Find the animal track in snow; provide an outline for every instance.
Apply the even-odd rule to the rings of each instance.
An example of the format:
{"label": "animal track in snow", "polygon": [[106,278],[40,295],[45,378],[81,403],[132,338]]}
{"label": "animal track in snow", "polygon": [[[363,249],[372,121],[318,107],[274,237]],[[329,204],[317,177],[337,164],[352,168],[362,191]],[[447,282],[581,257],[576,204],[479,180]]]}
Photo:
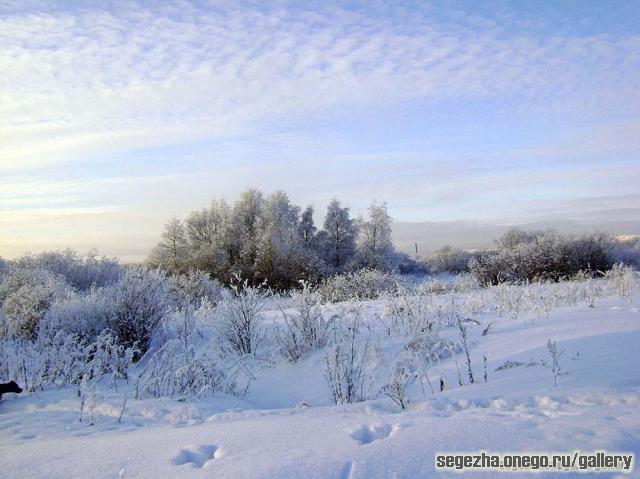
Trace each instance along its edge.
{"label": "animal track in snow", "polygon": [[345,463],[341,470],[339,478],[342,479],[352,479],[352,478],[354,471],[355,463],[353,462],[349,462]]}
{"label": "animal track in snow", "polygon": [[219,447],[212,445],[202,445],[197,447],[190,446],[181,450],[171,461],[175,465],[183,466],[181,465],[191,464],[192,467],[199,468],[203,467],[216,458],[219,457]]}
{"label": "animal track in snow", "polygon": [[375,424],[373,425],[362,425],[355,429],[351,433],[351,437],[362,445],[368,444],[377,440],[387,438],[396,430],[395,426],[393,427],[388,424]]}

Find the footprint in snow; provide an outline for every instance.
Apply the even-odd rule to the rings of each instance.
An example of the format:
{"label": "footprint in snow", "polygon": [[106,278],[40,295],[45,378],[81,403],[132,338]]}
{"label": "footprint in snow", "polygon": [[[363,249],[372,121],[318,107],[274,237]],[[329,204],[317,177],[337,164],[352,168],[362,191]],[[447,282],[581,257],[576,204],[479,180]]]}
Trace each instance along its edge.
{"label": "footprint in snow", "polygon": [[351,432],[351,437],[361,445],[369,444],[377,440],[384,439],[390,436],[397,428],[396,426],[392,426],[388,424],[376,424],[372,425],[362,425],[358,427]]}
{"label": "footprint in snow", "polygon": [[196,447],[190,446],[181,450],[171,461],[174,465],[178,465],[180,466],[188,464],[195,468],[202,468],[219,456],[220,451],[218,447],[213,445],[203,445]]}
{"label": "footprint in snow", "polygon": [[353,478],[355,463],[353,462],[349,462],[345,463],[340,472],[339,479],[351,479]]}

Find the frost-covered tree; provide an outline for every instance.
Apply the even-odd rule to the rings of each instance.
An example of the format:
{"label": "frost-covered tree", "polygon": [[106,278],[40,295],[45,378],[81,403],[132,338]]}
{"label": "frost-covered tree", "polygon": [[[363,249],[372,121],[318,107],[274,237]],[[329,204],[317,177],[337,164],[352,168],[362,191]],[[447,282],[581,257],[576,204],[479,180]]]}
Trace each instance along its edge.
{"label": "frost-covered tree", "polygon": [[367,219],[360,218],[358,222],[358,262],[359,266],[375,269],[384,270],[388,270],[392,268],[393,256],[394,250],[391,235],[391,223],[392,219],[388,213],[386,203],[379,205],[374,202],[369,208]]}
{"label": "frost-covered tree", "polygon": [[0,282],[1,282],[4,276],[8,273],[9,269],[9,263],[4,258],[0,257]]}
{"label": "frost-covered tree", "polygon": [[357,228],[355,222],[350,216],[348,207],[342,207],[340,203],[337,199],[333,199],[328,206],[324,224],[322,239],[323,240],[322,253],[323,259],[336,271],[344,270],[354,257],[356,249]]}
{"label": "frost-covered tree", "polygon": [[264,206],[264,199],[262,193],[255,189],[251,189],[242,193],[240,200],[235,204],[233,210],[234,234],[236,234],[239,242],[239,256],[237,266],[243,277],[247,277],[253,279],[254,267],[258,252],[258,240],[261,228],[261,219]]}
{"label": "frost-covered tree", "polygon": [[173,274],[182,273],[190,269],[205,271],[224,284],[228,284],[235,272],[255,286],[266,279],[271,287],[282,288],[298,287],[298,280],[304,279],[317,283],[329,275],[364,267],[374,269],[391,269],[392,264],[406,272],[411,267],[391,246],[390,219],[385,205],[371,205],[368,220],[363,220],[359,254],[356,258],[356,242],[358,235],[358,225],[349,215],[349,208],[343,207],[337,199],[330,202],[322,231],[317,231],[313,218],[314,210],[310,205],[301,213],[300,208],[292,203],[284,192],[278,191],[265,198],[259,190],[249,189],[232,205],[214,200],[209,207],[191,213],[183,224],[175,217],[167,223],[162,240],[150,255],[149,264]]}
{"label": "frost-covered tree", "polygon": [[152,251],[149,260],[150,265],[161,268],[170,272],[180,272],[186,270],[188,266],[189,254],[187,232],[183,224],[178,218],[172,217],[165,225],[161,240],[158,244]]}
{"label": "frost-covered tree", "polygon": [[511,228],[495,241],[497,248],[504,250],[513,250],[521,244],[525,243],[529,243],[535,240],[542,232],[526,232],[518,228]]}
{"label": "frost-covered tree", "polygon": [[308,206],[302,213],[298,229],[298,233],[305,251],[310,252],[317,252],[316,241],[316,237],[317,229],[315,225],[313,217],[314,211],[312,206]]}
{"label": "frost-covered tree", "polygon": [[232,268],[238,256],[239,240],[234,233],[232,218],[232,210],[224,200],[218,201],[213,200],[210,207],[193,213],[186,219],[186,228],[189,246],[190,265],[199,269],[207,271],[217,278],[224,278]]}
{"label": "frost-covered tree", "polygon": [[298,229],[298,234],[303,256],[300,274],[298,275],[298,279],[306,279],[314,282],[318,282],[328,274],[327,265],[321,257],[321,246],[326,243],[326,232],[318,232],[313,219],[314,209],[309,205],[302,213]]}
{"label": "frost-covered tree", "polygon": [[195,245],[202,245],[213,246],[220,226],[218,223],[213,209],[205,208],[199,211],[195,211],[191,213],[185,222],[187,236],[190,244]]}
{"label": "frost-covered tree", "polygon": [[255,269],[257,278],[267,281],[270,286],[287,288],[297,283],[299,278],[302,260],[302,246],[298,235],[299,219],[299,208],[291,203],[287,195],[281,190],[268,197],[265,203],[261,220],[261,229],[258,246]]}

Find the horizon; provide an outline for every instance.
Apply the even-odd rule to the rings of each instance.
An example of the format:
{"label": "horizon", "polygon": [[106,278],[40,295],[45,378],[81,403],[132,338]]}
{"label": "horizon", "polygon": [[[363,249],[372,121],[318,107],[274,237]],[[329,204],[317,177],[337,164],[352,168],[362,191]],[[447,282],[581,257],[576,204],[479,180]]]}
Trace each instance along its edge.
{"label": "horizon", "polygon": [[297,205],[313,204],[319,218],[334,195],[359,216],[373,200],[386,201],[396,224],[470,222],[488,226],[571,223],[592,226],[640,223],[640,31],[638,2],[569,2],[537,5],[461,2],[298,5],[294,2],[278,2],[268,6],[239,2],[111,2],[98,8],[90,2],[37,2],[8,2],[0,7],[0,86],[0,257],[13,258],[26,253],[70,247],[82,252],[90,249],[128,261],[143,259],[158,239],[166,219],[207,206],[213,197],[234,201],[249,186],[268,192],[284,190]]}
{"label": "horizon", "polygon": [[[392,221],[392,239],[395,248],[400,252],[415,256],[415,248],[418,247],[418,257],[426,258],[439,249],[446,246],[467,251],[485,250],[493,248],[497,239],[512,228],[529,231],[553,230],[566,235],[576,235],[603,232],[619,239],[628,239],[640,236],[640,229],[635,221],[603,221],[594,223],[558,220],[538,223],[507,224],[481,223],[471,221],[453,220],[440,222],[404,222]],[[94,247],[74,248],[62,243],[36,250],[24,250],[12,256],[0,256],[2,259],[14,260],[29,254],[38,254],[43,252],[71,250],[81,254],[94,254],[114,258],[125,264],[139,264],[147,260],[152,248],[158,242],[159,234],[153,238],[148,250],[143,249],[139,255],[123,255],[107,251],[101,251]],[[316,221],[317,226],[321,226],[322,221]]]}

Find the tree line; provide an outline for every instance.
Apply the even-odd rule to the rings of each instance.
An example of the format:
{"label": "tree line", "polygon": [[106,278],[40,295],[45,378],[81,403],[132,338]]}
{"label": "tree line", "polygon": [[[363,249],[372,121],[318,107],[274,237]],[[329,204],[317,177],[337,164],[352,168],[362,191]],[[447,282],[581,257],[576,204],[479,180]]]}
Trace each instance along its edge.
{"label": "tree line", "polygon": [[425,260],[426,267],[430,273],[448,272],[453,274],[470,273],[483,285],[499,284],[504,282],[515,283],[542,280],[559,281],[579,274],[593,276],[601,276],[615,265],[621,263],[638,268],[640,264],[640,238],[619,239],[602,232],[578,235],[563,235],[553,230],[524,231],[514,227],[495,241],[495,248],[490,250],[466,251],[446,246],[438,250]]}
{"label": "tree line", "polygon": [[203,270],[226,285],[234,273],[254,284],[265,282],[275,289],[285,289],[297,286],[300,280],[317,281],[331,275],[366,268],[384,271],[392,271],[405,256],[395,251],[392,242],[391,218],[385,204],[372,203],[365,217],[352,218],[349,208],[334,198],[327,207],[322,228],[318,229],[314,222],[314,210],[311,205],[303,209],[292,203],[285,192],[278,191],[267,196],[255,189],[249,189],[232,205],[223,200],[213,200],[209,207],[190,213],[184,221],[174,217],[166,223],[160,240],[149,255],[148,265],[173,273],[181,273],[192,269]]}

